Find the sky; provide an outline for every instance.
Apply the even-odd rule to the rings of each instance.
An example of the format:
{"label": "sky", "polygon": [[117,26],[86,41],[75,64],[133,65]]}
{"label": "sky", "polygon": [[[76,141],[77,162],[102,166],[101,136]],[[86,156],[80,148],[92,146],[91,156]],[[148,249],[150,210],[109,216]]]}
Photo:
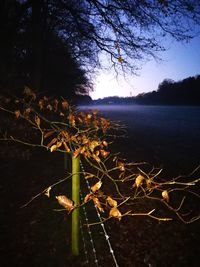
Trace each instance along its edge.
{"label": "sky", "polygon": [[168,47],[167,51],[160,53],[160,56],[162,60],[161,62],[157,62],[154,60],[147,62],[141,69],[138,73],[139,76],[130,76],[126,77],[126,80],[122,77],[117,80],[114,73],[110,73],[101,71],[97,77],[95,87],[94,85],[94,90],[90,95],[92,99],[96,99],[105,97],[110,96],[134,96],[139,94],[157,90],[158,86],[163,80],[167,78],[172,79],[175,81],[181,80],[190,76],[194,76],[200,73],[200,36],[193,39],[188,43],[184,43],[172,42]]}

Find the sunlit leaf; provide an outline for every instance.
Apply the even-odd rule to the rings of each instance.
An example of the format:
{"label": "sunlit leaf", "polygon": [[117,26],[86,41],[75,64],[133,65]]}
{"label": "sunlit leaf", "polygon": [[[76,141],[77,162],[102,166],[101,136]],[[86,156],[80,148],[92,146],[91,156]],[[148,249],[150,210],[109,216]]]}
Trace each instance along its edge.
{"label": "sunlit leaf", "polygon": [[94,140],[90,142],[89,147],[92,152],[93,152],[96,147],[99,146],[100,142],[96,140]]}
{"label": "sunlit leaf", "polygon": [[95,161],[100,162],[102,160],[95,154],[93,154],[92,157],[93,157]]}
{"label": "sunlit leaf", "polygon": [[90,113],[87,114],[87,119],[91,119],[92,118],[92,114]]}
{"label": "sunlit leaf", "polygon": [[113,198],[112,199],[109,195],[106,200],[111,207],[117,207],[118,204],[117,201],[116,202]]}
{"label": "sunlit leaf", "polygon": [[114,207],[110,210],[109,215],[111,217],[117,218],[120,222],[122,216],[121,212],[115,207]]}
{"label": "sunlit leaf", "polygon": [[17,110],[14,112],[17,119],[19,118],[21,114],[19,110]]}
{"label": "sunlit leaf", "polygon": [[93,178],[94,176],[94,174],[88,174],[84,177],[87,179]]}
{"label": "sunlit leaf", "polygon": [[65,100],[63,101],[62,102],[62,108],[65,110],[69,108],[69,103]]}
{"label": "sunlit leaf", "polygon": [[69,113],[68,117],[70,125],[71,124],[74,128],[75,124],[75,115],[74,117],[73,113]]}
{"label": "sunlit leaf", "polygon": [[102,184],[102,182],[100,181],[98,182],[91,187],[91,189],[94,193],[101,188]]}
{"label": "sunlit leaf", "polygon": [[137,188],[142,185],[144,178],[142,175],[138,175],[135,180],[135,184],[134,184]]}
{"label": "sunlit leaf", "polygon": [[76,158],[80,153],[81,151],[81,147],[78,148],[74,150],[76,151],[73,152],[73,156]]}
{"label": "sunlit leaf", "polygon": [[74,205],[73,201],[69,199],[64,195],[58,195],[60,196],[56,196],[56,198],[58,201],[58,203],[70,212],[75,208]]}
{"label": "sunlit leaf", "polygon": [[40,126],[40,118],[37,116],[35,116],[35,121],[38,127]]}
{"label": "sunlit leaf", "polygon": [[53,138],[47,145],[47,147],[51,147],[53,144],[57,142],[57,138]]}
{"label": "sunlit leaf", "polygon": [[121,171],[125,171],[125,164],[122,162],[118,162],[118,166],[120,170]]}
{"label": "sunlit leaf", "polygon": [[52,111],[53,109],[52,105],[48,104],[47,107],[48,110]]}
{"label": "sunlit leaf", "polygon": [[52,145],[50,148],[51,153],[52,152],[56,150],[57,149],[57,145]]}
{"label": "sunlit leaf", "polygon": [[107,141],[103,140],[105,141],[102,142],[105,147],[109,146],[108,145]]}
{"label": "sunlit leaf", "polygon": [[50,197],[50,192],[52,188],[50,187],[52,186],[48,187],[45,193],[46,196],[49,197]]}
{"label": "sunlit leaf", "polygon": [[68,152],[69,154],[70,150],[70,149],[66,143],[67,142],[62,141],[64,142],[62,142],[65,148],[66,152]]}
{"label": "sunlit leaf", "polygon": [[93,198],[93,194],[91,193],[90,193],[86,195],[84,199],[84,201],[85,203],[89,201],[89,200]]}
{"label": "sunlit leaf", "polygon": [[47,132],[44,136],[44,138],[47,138],[56,132],[53,130],[51,130]]}
{"label": "sunlit leaf", "polygon": [[60,141],[56,143],[57,148],[60,148],[62,145],[63,144],[62,141]]}
{"label": "sunlit leaf", "polygon": [[104,211],[104,210],[98,198],[96,197],[94,197],[92,198],[94,203],[98,209],[99,211],[103,213]]}
{"label": "sunlit leaf", "polygon": [[104,150],[100,150],[100,152],[103,158],[105,158],[111,153],[109,152]]}
{"label": "sunlit leaf", "polygon": [[162,191],[162,195],[163,199],[167,202],[169,202],[169,195],[167,190],[163,190],[165,191]]}

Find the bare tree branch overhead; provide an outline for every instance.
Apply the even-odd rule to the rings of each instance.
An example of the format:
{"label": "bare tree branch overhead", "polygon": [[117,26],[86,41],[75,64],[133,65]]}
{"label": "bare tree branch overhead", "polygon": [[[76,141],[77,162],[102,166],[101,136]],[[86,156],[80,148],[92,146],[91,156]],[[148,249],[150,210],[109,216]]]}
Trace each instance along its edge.
{"label": "bare tree branch overhead", "polygon": [[[188,1],[182,0],[177,1],[163,0],[129,0],[125,1],[113,0],[68,0],[57,1],[53,0],[39,1],[26,0],[22,1],[1,1],[1,28],[0,32],[1,36],[0,52],[1,62],[0,66],[1,86],[6,85],[12,76],[17,81],[28,85],[35,89],[43,90],[51,84],[52,71],[49,66],[54,66],[53,71],[67,67],[63,63],[61,64],[52,56],[60,51],[60,58],[66,58],[67,52],[75,64],[81,68],[79,75],[78,91],[82,92],[86,92],[91,89],[91,84],[89,85],[85,77],[90,78],[94,71],[104,67],[106,63],[102,60],[101,55],[108,55],[110,66],[116,70],[131,73],[135,73],[143,60],[151,58],[157,58],[159,52],[165,50],[164,42],[169,36],[178,41],[188,41],[199,32],[198,28],[200,24],[200,6],[199,1],[195,0]],[[57,81],[62,79],[67,84],[66,80],[61,76],[58,75]],[[70,71],[76,76],[77,71]],[[49,79],[49,83],[45,84],[46,79]],[[68,87],[74,87],[70,83]],[[84,90],[84,82],[86,86]],[[64,87],[61,83],[60,87]]]}

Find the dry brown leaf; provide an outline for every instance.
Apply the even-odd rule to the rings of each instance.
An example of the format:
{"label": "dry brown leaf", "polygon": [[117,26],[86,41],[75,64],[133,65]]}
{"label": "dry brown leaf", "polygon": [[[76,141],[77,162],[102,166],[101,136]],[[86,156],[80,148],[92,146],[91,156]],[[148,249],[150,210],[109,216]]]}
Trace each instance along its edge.
{"label": "dry brown leaf", "polygon": [[19,110],[17,110],[14,112],[17,119],[19,118],[21,114]]}
{"label": "dry brown leaf", "polygon": [[44,138],[46,138],[52,135],[55,131],[53,130],[51,130],[47,132],[44,136]]}
{"label": "dry brown leaf", "polygon": [[50,152],[52,152],[56,150],[57,149],[57,145],[52,145],[50,148]]}
{"label": "dry brown leaf", "polygon": [[93,178],[94,176],[94,174],[88,174],[84,177],[87,179]]}
{"label": "dry brown leaf", "polygon": [[125,171],[125,164],[122,162],[118,162],[118,164],[120,171]]}
{"label": "dry brown leaf", "polygon": [[100,143],[98,142],[100,141],[94,140],[90,142],[89,145],[90,150],[93,152],[96,147],[99,146]]}
{"label": "dry brown leaf", "polygon": [[115,207],[114,207],[110,210],[109,215],[111,217],[113,217],[119,219],[120,222],[122,215],[120,211]]}
{"label": "dry brown leaf", "polygon": [[48,110],[52,111],[53,110],[52,105],[48,104],[47,107]]}
{"label": "dry brown leaf", "polygon": [[57,138],[53,138],[47,145],[47,147],[51,147],[53,144],[57,142]]}
{"label": "dry brown leaf", "polygon": [[64,146],[67,153],[71,152],[70,151],[70,149],[66,143],[67,142],[62,141],[64,142],[62,142]]}
{"label": "dry brown leaf", "polygon": [[144,178],[142,175],[138,175],[135,180],[135,182],[134,186],[138,187],[137,188],[142,185]]}
{"label": "dry brown leaf", "polygon": [[80,153],[82,148],[80,147],[74,150],[76,151],[73,152],[73,156],[76,158]]}
{"label": "dry brown leaf", "polygon": [[74,128],[75,124],[75,117],[73,113],[69,113],[68,117],[70,125],[71,124]]}
{"label": "dry brown leaf", "polygon": [[100,181],[98,182],[91,187],[91,189],[94,193],[100,189],[102,185],[102,182]]}
{"label": "dry brown leaf", "polygon": [[111,153],[109,152],[104,150],[100,150],[100,152],[103,158],[105,158]]}
{"label": "dry brown leaf", "polygon": [[58,203],[70,212],[75,208],[74,205],[73,201],[69,199],[64,195],[59,195],[61,196],[56,196],[56,198],[58,201]]}
{"label": "dry brown leaf", "polygon": [[37,116],[35,116],[35,122],[39,128],[40,125],[40,118]]}
{"label": "dry brown leaf", "polygon": [[89,200],[93,198],[93,194],[91,193],[90,193],[86,195],[84,199],[84,201],[85,203],[89,201]]}
{"label": "dry brown leaf", "polygon": [[108,196],[106,200],[107,200],[108,204],[112,207],[117,207],[118,204],[116,200],[115,200],[109,196]]}
{"label": "dry brown leaf", "polygon": [[103,140],[105,141],[102,142],[105,147],[109,146],[108,145],[107,141]]}
{"label": "dry brown leaf", "polygon": [[98,198],[96,197],[94,197],[92,198],[94,203],[98,209],[99,211],[103,213],[104,211],[104,209],[103,209],[101,204]]}
{"label": "dry brown leaf", "polygon": [[62,108],[65,110],[69,108],[69,104],[65,99],[62,103]]}
{"label": "dry brown leaf", "polygon": [[49,197],[50,197],[50,192],[52,188],[50,187],[52,186],[48,187],[45,193],[46,196]]}
{"label": "dry brown leaf", "polygon": [[102,160],[95,154],[93,154],[92,157],[93,157],[95,161],[100,162]]}
{"label": "dry brown leaf", "polygon": [[167,190],[163,190],[165,191],[162,191],[162,195],[163,199],[167,202],[169,202],[169,195]]}

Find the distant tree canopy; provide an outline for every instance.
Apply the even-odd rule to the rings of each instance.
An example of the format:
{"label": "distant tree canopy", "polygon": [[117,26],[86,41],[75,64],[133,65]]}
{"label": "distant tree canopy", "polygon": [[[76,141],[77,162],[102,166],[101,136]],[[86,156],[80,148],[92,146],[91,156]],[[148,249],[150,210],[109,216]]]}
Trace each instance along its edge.
{"label": "distant tree canopy", "polygon": [[135,99],[137,103],[142,104],[150,104],[181,105],[200,105],[200,75],[198,75],[194,77],[189,77],[180,81],[176,82],[170,79],[166,79],[161,83],[159,84],[158,89],[157,91],[150,92],[145,94],[141,94],[136,97]]}
{"label": "distant tree canopy", "polygon": [[117,71],[126,71],[135,72],[142,59],[150,56],[155,57],[158,51],[165,50],[161,45],[161,39],[170,36],[179,41],[190,39],[195,32],[195,25],[200,25],[200,6],[199,1],[195,0],[186,1],[182,0],[177,1],[169,0],[128,0],[124,1],[114,0],[36,0],[1,0],[0,5],[0,81],[1,87],[7,85],[27,83],[34,89],[41,90],[54,90],[59,94],[64,92],[70,96],[76,92],[87,93],[91,88],[89,81],[90,75],[96,69],[102,67],[102,52],[108,55],[112,66]]}
{"label": "distant tree canopy", "polygon": [[170,79],[166,79],[158,85],[158,89],[159,90],[140,94],[134,97],[119,97],[115,96],[111,97],[106,97],[102,99],[94,100],[93,103],[96,104],[133,104],[156,105],[200,105],[200,75],[193,77],[189,77],[180,81],[176,82]]}

